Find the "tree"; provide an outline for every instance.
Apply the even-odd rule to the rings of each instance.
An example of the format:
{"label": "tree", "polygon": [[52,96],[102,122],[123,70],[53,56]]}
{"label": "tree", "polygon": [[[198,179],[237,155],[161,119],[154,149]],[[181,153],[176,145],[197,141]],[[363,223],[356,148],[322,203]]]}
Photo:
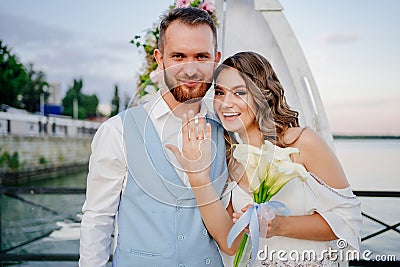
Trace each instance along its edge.
{"label": "tree", "polygon": [[33,64],[29,64],[27,73],[28,77],[28,80],[25,84],[22,89],[22,100],[21,100],[23,108],[30,112],[35,112],[39,110],[41,94],[44,98],[45,103],[49,96],[48,88],[50,84],[46,80],[46,75],[41,71],[34,71]]}
{"label": "tree", "polygon": [[120,101],[118,86],[119,85],[115,85],[114,97],[113,98],[111,103],[112,107],[110,116],[114,116],[118,114],[119,113]]}
{"label": "tree", "polygon": [[28,80],[28,76],[24,66],[19,61],[19,60],[15,55],[11,53],[11,49],[6,46],[0,38],[0,104],[6,104],[18,108],[22,106],[18,98],[21,98],[22,89],[25,83],[26,84]]}
{"label": "tree", "polygon": [[78,102],[78,118],[82,119],[86,117],[86,113],[83,106],[82,105],[82,96],[81,91],[83,86],[83,82],[82,79],[78,80],[74,79],[73,84],[67,91],[65,96],[62,101],[63,107],[63,115],[71,116],[72,117],[74,113],[73,108],[73,103],[76,98]]}
{"label": "tree", "polygon": [[76,98],[78,102],[78,118],[81,119],[87,119],[85,118],[96,116],[98,104],[98,99],[95,94],[91,95],[87,95],[82,93],[83,83],[82,79],[78,80],[74,79],[73,84],[68,90],[65,96],[62,101],[63,105],[63,115],[73,116],[73,103]]}
{"label": "tree", "polygon": [[83,95],[83,103],[86,113],[86,118],[92,117],[96,117],[97,113],[97,109],[99,102],[98,97],[94,94],[90,95]]}

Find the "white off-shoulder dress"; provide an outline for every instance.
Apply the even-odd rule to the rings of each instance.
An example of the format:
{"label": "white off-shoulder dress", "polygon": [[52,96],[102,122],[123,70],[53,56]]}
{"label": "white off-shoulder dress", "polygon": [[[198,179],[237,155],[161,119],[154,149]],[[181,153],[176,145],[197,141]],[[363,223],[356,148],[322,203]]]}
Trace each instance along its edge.
{"label": "white off-shoulder dress", "polygon": [[[256,261],[255,266],[347,266],[347,260],[359,249],[360,241],[360,231],[362,220],[360,206],[360,202],[353,193],[350,187],[343,189],[334,189],[325,184],[322,180],[310,173],[305,181],[296,178],[287,183],[271,200],[279,201],[288,206],[291,212],[291,216],[308,215],[317,212],[325,219],[339,239],[331,242],[299,239],[277,236],[270,238],[259,238],[259,250],[264,250]],[[223,199],[224,204],[227,206],[231,198],[234,211],[240,213],[242,208],[248,204],[253,203],[252,196],[247,192],[238,186],[236,182],[230,182],[225,192],[228,192]],[[234,257],[221,252],[226,267],[232,267]]]}

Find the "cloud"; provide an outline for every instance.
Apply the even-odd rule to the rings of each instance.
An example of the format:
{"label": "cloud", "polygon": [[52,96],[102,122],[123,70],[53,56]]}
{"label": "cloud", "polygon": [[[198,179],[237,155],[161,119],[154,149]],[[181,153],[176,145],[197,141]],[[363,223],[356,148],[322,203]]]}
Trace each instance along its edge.
{"label": "cloud", "polygon": [[344,44],[354,42],[360,39],[360,36],[356,33],[348,33],[342,32],[344,33],[328,33],[321,36],[322,41],[329,44]]}
{"label": "cloud", "polygon": [[33,46],[39,45],[43,43],[50,43],[59,44],[67,41],[71,39],[76,38],[75,34],[67,30],[54,27],[40,23],[34,20],[5,13],[0,13],[0,33],[2,38],[6,38],[6,41],[12,42],[15,45],[28,47]]}
{"label": "cloud", "polygon": [[372,98],[362,97],[355,99],[349,99],[346,101],[342,101],[339,103],[330,103],[325,105],[325,108],[331,128],[332,132],[336,133],[353,134],[389,134],[396,135],[400,134],[400,124],[397,123],[400,119],[399,105],[400,101],[400,95],[395,93],[389,95],[373,97]]}
{"label": "cloud", "polygon": [[62,95],[72,83],[74,79],[84,79],[84,91],[91,94],[96,93],[102,103],[111,101],[114,84],[118,84],[122,92],[131,91],[135,86],[135,72],[141,66],[136,62],[141,62],[137,49],[129,43],[129,38],[124,39],[112,38],[101,38],[88,34],[74,33],[67,30],[38,22],[34,20],[9,14],[0,14],[0,38],[10,46],[24,64],[33,63],[35,69],[45,71],[48,81],[61,83]]}
{"label": "cloud", "polygon": [[340,100],[333,99],[324,101],[325,107],[329,107],[331,109],[340,109],[348,107],[360,108],[361,107],[370,107],[375,106],[373,107],[383,108],[389,105],[389,106],[393,105],[394,107],[400,103],[400,92],[393,92],[391,93],[387,92],[383,95],[379,95],[377,94],[365,96],[360,95],[358,96],[350,96],[345,100],[342,99]]}

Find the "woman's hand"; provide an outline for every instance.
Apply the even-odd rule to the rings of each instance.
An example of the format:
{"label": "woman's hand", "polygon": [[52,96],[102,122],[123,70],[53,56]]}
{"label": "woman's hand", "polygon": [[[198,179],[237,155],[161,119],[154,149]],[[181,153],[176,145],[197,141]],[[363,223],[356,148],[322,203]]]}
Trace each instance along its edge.
{"label": "woman's hand", "polygon": [[209,175],[210,167],[212,161],[211,150],[211,125],[207,123],[204,117],[199,117],[198,119],[197,128],[195,121],[194,114],[191,109],[188,114],[184,114],[182,121],[182,152],[175,146],[170,144],[166,144],[165,147],[171,150],[184,170],[188,175],[192,187],[196,186],[200,186],[210,183]]}
{"label": "woman's hand", "polygon": [[[268,238],[281,235],[280,233],[281,227],[283,224],[286,217],[282,216],[275,215],[274,219],[266,221],[262,219],[261,222],[259,219],[259,227],[267,227],[267,235],[265,236],[259,236],[263,238]],[[233,222],[236,223],[242,215],[242,213],[233,213]],[[243,212],[243,213],[247,211],[252,205],[253,204],[249,204],[240,210]],[[246,227],[245,232],[249,232],[248,227],[247,229]]]}

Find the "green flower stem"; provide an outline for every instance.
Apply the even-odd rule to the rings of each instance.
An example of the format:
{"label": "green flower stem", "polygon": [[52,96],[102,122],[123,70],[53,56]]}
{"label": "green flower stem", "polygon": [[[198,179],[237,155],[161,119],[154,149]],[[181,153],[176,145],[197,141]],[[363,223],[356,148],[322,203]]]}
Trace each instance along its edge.
{"label": "green flower stem", "polygon": [[253,198],[256,203],[258,203],[258,194],[257,193],[253,193]]}
{"label": "green flower stem", "polygon": [[[262,203],[268,202],[273,195],[268,195],[269,188],[265,185],[265,181],[263,181],[260,186],[258,190],[258,191],[253,193],[253,198],[255,202],[259,204]],[[245,234],[242,239],[234,259],[234,267],[238,267],[240,262],[243,255],[243,252],[246,245],[248,239],[248,235],[246,234]]]}
{"label": "green flower stem", "polygon": [[245,234],[242,239],[237,252],[236,253],[234,260],[234,267],[238,267],[241,259],[242,257],[243,252],[246,245],[246,243],[248,239],[248,235],[246,234]]}
{"label": "green flower stem", "polygon": [[262,199],[261,203],[266,201],[266,200],[268,197],[267,193],[268,195],[268,190],[266,187],[265,190],[264,189],[263,194],[261,198]]}
{"label": "green flower stem", "polygon": [[[265,182],[262,182],[259,187],[259,189],[257,193],[258,197],[258,200],[260,200],[262,196],[263,192],[264,185],[263,187],[264,183]],[[257,203],[259,203],[258,201]]]}
{"label": "green flower stem", "polygon": [[260,186],[258,192],[254,193],[253,194],[253,198],[255,202],[259,204],[262,203],[266,202],[269,196],[268,195],[269,188],[265,185],[265,181],[263,181]]}

